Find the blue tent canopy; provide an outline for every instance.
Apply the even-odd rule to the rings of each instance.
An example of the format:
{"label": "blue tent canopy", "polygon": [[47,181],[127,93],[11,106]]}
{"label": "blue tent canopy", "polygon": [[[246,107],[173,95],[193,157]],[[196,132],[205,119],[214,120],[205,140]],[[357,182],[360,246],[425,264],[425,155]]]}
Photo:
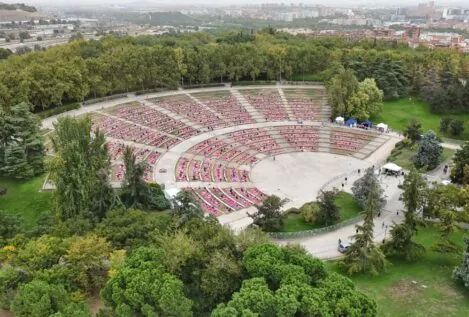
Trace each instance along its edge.
{"label": "blue tent canopy", "polygon": [[357,120],[353,118],[349,118],[345,123],[346,126],[349,126],[357,124]]}
{"label": "blue tent canopy", "polygon": [[363,125],[370,128],[371,126],[372,128],[372,122],[368,120],[363,122],[362,121],[362,125]]}

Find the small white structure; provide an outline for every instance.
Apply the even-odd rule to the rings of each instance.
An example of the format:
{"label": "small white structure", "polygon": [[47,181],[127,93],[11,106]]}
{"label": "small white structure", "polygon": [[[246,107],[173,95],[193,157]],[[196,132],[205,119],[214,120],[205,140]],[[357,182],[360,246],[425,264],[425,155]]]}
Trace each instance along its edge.
{"label": "small white structure", "polygon": [[388,125],[384,123],[380,123],[376,125],[376,128],[379,129],[383,131],[387,131],[388,129]]}
{"label": "small white structure", "polygon": [[[174,199],[180,191],[180,189],[176,188],[168,188],[170,189],[165,189],[163,192],[165,197],[170,203],[172,206]],[[172,207],[174,207],[173,205]]]}
{"label": "small white structure", "polygon": [[383,172],[386,174],[397,174],[401,172],[403,168],[394,163],[386,163],[382,168]]}
{"label": "small white structure", "polygon": [[344,123],[344,118],[339,116],[340,117],[336,117],[335,119],[335,123],[343,125]]}

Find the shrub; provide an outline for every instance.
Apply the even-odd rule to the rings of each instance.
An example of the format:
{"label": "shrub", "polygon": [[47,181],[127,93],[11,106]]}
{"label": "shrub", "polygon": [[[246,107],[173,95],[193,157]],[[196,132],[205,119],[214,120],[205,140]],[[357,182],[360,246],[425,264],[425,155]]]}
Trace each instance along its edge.
{"label": "shrub", "polygon": [[241,86],[258,85],[276,85],[276,81],[262,81],[258,80],[260,81],[238,81],[232,82],[232,86]]}
{"label": "shrub", "polygon": [[95,104],[100,102],[113,100],[127,97],[127,94],[125,93],[121,93],[123,94],[117,94],[109,96],[93,99],[87,100],[83,102],[83,105],[88,105]]}
{"label": "shrub", "polygon": [[183,85],[182,88],[187,89],[205,88],[216,87],[223,87],[226,85],[222,83],[210,83],[208,84],[199,84],[187,85]]}
{"label": "shrub", "polygon": [[66,112],[73,110],[79,109],[81,104],[77,103],[72,103],[70,104],[64,105],[54,108],[48,109],[37,114],[39,118],[43,119],[60,114]]}
{"label": "shrub", "polygon": [[318,204],[314,203],[305,203],[300,209],[302,215],[305,221],[313,224],[316,222],[318,214],[320,210]]}
{"label": "shrub", "polygon": [[6,187],[0,187],[0,196],[5,195],[6,195],[8,190],[7,189]]}
{"label": "shrub", "polygon": [[443,132],[447,132],[450,124],[452,120],[451,118],[445,118],[440,120],[440,131]]}
{"label": "shrub", "polygon": [[301,210],[300,212],[300,209],[293,207],[285,211],[285,214],[300,214]]}
{"label": "shrub", "polygon": [[464,130],[464,124],[462,121],[458,120],[452,120],[450,124],[450,130],[451,134],[458,136],[461,135]]}

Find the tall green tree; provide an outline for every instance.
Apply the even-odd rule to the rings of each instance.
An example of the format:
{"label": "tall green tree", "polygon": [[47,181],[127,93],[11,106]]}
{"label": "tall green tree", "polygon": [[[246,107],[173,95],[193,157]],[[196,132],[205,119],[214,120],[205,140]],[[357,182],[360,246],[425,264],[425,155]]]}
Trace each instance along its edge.
{"label": "tall green tree", "polygon": [[176,196],[173,200],[172,205],[173,205],[171,210],[174,215],[178,218],[177,225],[179,226],[185,223],[189,220],[193,218],[198,218],[202,219],[204,216],[204,212],[203,210],[194,198],[189,192],[182,190]]}
{"label": "tall green tree", "polygon": [[283,215],[281,209],[286,202],[286,200],[283,200],[278,197],[274,195],[271,195],[266,198],[260,206],[256,206],[258,212],[248,215],[254,219],[254,223],[266,231],[271,231],[276,229],[280,227],[283,223]]}
{"label": "tall green tree", "polygon": [[367,78],[358,84],[358,88],[356,92],[352,95],[348,101],[351,109],[350,115],[357,118],[361,120],[366,120],[373,115],[377,114],[382,111],[383,103],[383,92],[378,88],[374,79],[370,78]]}
{"label": "tall green tree", "polygon": [[422,133],[421,123],[415,119],[411,119],[408,123],[408,125],[406,129],[404,130],[404,134],[407,138],[413,142],[419,140]]}
{"label": "tall green tree", "polygon": [[352,192],[357,202],[363,207],[366,205],[372,186],[372,185],[376,185],[378,190],[379,198],[380,203],[376,212],[380,213],[385,204],[384,191],[382,188],[376,175],[373,167],[371,167],[366,169],[362,177],[361,177],[354,182],[352,186]]}
{"label": "tall green tree", "polygon": [[164,195],[161,189],[158,185],[152,186],[145,182],[143,177],[146,167],[146,163],[143,161],[139,163],[136,163],[136,157],[133,153],[131,147],[126,147],[124,151],[124,155],[125,175],[121,187],[121,198],[124,205],[128,208],[132,208],[148,210],[154,209],[163,210],[168,208],[169,204]]}
{"label": "tall green tree", "polygon": [[359,83],[352,70],[343,70],[338,74],[331,79],[327,86],[327,93],[330,104],[331,103],[334,115],[349,116],[353,113],[349,101],[352,96],[357,92],[359,87]]}
{"label": "tall green tree", "polygon": [[25,103],[21,103],[8,108],[0,107],[0,173],[12,177],[20,179],[26,179],[43,172],[43,161],[44,157],[43,144],[43,139],[39,131],[39,119],[29,111],[29,106]]}
{"label": "tall green tree", "polygon": [[371,273],[376,275],[384,270],[386,262],[385,257],[383,253],[378,246],[375,245],[373,240],[374,234],[374,217],[380,209],[380,198],[379,185],[377,182],[373,182],[370,187],[364,209],[362,212],[364,219],[363,225],[356,225],[357,233],[354,237],[353,241],[346,253],[345,257],[342,262],[343,267],[348,274],[351,275],[357,273]]}
{"label": "tall green tree", "polygon": [[316,216],[316,222],[324,226],[328,226],[332,225],[336,223],[340,220],[340,213],[338,207],[335,202],[337,195],[337,190],[332,190],[330,191],[321,191],[317,198],[317,203],[319,207],[319,210]]}
{"label": "tall green tree", "polygon": [[433,131],[429,130],[429,131],[425,133],[419,144],[419,147],[416,155],[413,159],[415,166],[418,168],[426,167],[428,170],[432,170],[440,164],[441,160],[441,156],[443,149],[437,136]]}
{"label": "tall green tree", "polygon": [[[109,173],[110,159],[105,142],[105,136],[99,131],[95,131],[93,137],[91,133],[91,121],[89,117],[81,118],[61,117],[55,125],[55,135],[51,138],[55,154],[49,165],[50,177],[56,188],[54,195],[55,199],[55,210],[62,220],[73,218],[80,216],[94,221],[103,215],[103,201],[97,203],[96,199],[98,193],[103,190],[102,185],[108,186],[99,175],[103,173]],[[103,200],[112,198],[101,197],[97,199]]]}
{"label": "tall green tree", "polygon": [[464,170],[465,166],[469,165],[469,141],[467,141],[462,145],[461,149],[458,149],[455,154],[453,160],[453,165],[451,171],[451,181],[454,183],[460,184],[463,182],[464,176]]}

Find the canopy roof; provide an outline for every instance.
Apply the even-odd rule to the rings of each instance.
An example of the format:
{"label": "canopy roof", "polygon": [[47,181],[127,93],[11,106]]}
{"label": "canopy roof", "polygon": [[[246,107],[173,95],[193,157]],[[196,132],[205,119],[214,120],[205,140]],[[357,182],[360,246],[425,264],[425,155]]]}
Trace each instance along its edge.
{"label": "canopy roof", "polygon": [[378,128],[387,129],[388,127],[389,126],[383,123],[380,123],[375,126]]}
{"label": "canopy roof", "polygon": [[399,166],[393,163],[388,163],[386,164],[382,167],[382,168],[386,170],[395,171],[393,172],[398,172],[402,170],[402,167]]}
{"label": "canopy roof", "polygon": [[344,122],[344,118],[339,116],[340,117],[336,117],[335,119],[335,122]]}

